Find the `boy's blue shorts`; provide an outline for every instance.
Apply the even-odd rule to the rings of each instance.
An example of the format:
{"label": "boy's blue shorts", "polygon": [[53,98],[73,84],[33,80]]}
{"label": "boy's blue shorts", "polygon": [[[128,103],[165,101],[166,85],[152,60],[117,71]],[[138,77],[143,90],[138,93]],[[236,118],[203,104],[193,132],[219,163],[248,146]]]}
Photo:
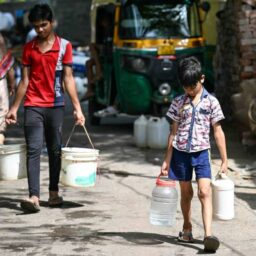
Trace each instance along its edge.
{"label": "boy's blue shorts", "polygon": [[190,153],[177,150],[177,149],[173,148],[173,152],[170,166],[169,175],[168,175],[170,179],[182,181],[191,181],[192,179],[193,169],[195,170],[196,178],[197,180],[201,178],[207,178],[211,179],[211,171],[210,158],[210,154],[208,149],[203,151],[195,152]]}

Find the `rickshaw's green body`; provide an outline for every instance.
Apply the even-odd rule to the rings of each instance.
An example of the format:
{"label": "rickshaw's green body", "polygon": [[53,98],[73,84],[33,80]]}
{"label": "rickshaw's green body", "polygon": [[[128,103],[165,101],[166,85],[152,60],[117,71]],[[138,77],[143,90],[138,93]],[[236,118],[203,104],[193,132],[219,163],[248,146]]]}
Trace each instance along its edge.
{"label": "rickshaw's green body", "polygon": [[[188,56],[199,56],[203,61],[205,54],[205,45],[204,38],[202,37],[194,39],[186,39],[192,41],[183,47],[175,47],[180,44],[179,39],[170,39],[171,50],[171,54],[159,54],[159,44],[165,44],[166,39],[152,40],[156,41],[156,45],[148,39],[143,41],[143,39],[129,40],[120,39],[118,35],[118,17],[122,5],[116,1],[106,1],[103,0],[99,1],[92,1],[95,8],[94,16],[96,13],[97,8],[110,2],[115,4],[118,10],[115,14],[115,27],[112,52],[111,61],[104,57],[101,57],[103,69],[104,79],[97,84],[95,90],[95,97],[91,102],[91,104],[96,104],[102,107],[112,105],[115,98],[117,99],[120,112],[133,115],[146,114],[162,115],[162,108],[169,106],[174,97],[182,93],[182,88],[177,83],[171,85],[172,89],[168,95],[161,95],[156,87],[152,86],[152,77],[148,74],[144,74],[126,69],[122,63],[124,56],[134,56],[149,59],[161,57],[165,58],[165,56],[171,55],[178,59],[181,56],[187,55]],[[114,86],[115,88],[116,96],[111,94]],[[191,44],[195,44],[197,47],[191,47]],[[94,105],[93,107],[93,112],[97,109]],[[91,21],[95,21],[95,17],[93,17]],[[206,69],[204,73],[210,73]],[[148,45],[143,48],[143,44]],[[154,112],[158,110],[158,114]],[[96,6],[96,2],[99,4]]]}

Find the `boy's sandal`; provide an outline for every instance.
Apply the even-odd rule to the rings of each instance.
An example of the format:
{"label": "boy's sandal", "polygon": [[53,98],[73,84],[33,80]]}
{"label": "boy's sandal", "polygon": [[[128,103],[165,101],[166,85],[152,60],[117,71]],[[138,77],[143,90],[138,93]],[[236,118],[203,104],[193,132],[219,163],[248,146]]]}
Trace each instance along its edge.
{"label": "boy's sandal", "polygon": [[63,202],[63,198],[60,196],[55,197],[49,198],[48,203],[49,207],[58,207],[62,206]]}
{"label": "boy's sandal", "polygon": [[178,241],[180,242],[189,243],[193,243],[194,241],[194,239],[191,231],[181,231],[180,233],[179,231]]}
{"label": "boy's sandal", "polygon": [[216,252],[216,251],[219,247],[220,243],[218,238],[214,236],[208,236],[204,238],[204,251],[207,252],[212,253]]}
{"label": "boy's sandal", "polygon": [[30,199],[25,199],[21,201],[20,205],[23,211],[25,212],[32,213],[36,213],[40,211],[40,207],[39,204],[38,204],[34,202]]}

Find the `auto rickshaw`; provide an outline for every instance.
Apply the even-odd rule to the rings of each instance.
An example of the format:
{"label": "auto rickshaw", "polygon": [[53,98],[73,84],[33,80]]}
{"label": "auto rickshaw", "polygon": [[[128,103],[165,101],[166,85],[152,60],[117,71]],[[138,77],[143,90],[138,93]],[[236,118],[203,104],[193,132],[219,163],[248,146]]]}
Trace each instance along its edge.
{"label": "auto rickshaw", "polygon": [[[91,43],[103,44],[104,50],[100,57],[100,61],[103,71],[103,75],[101,79],[95,83],[95,94],[89,101],[89,119],[92,124],[99,124],[100,120],[100,116],[95,116],[95,112],[105,107],[114,104],[117,100],[119,112],[131,115],[147,114],[160,116],[164,114],[169,106],[174,97],[182,93],[182,89],[177,80],[176,73],[176,64],[178,59],[183,56],[195,56],[204,64],[205,40],[203,36],[202,27],[203,17],[210,8],[209,3],[195,0],[104,0],[92,0],[91,9]],[[107,38],[103,39],[102,36],[104,33],[100,24],[102,17],[107,14],[111,21],[111,28]]]}

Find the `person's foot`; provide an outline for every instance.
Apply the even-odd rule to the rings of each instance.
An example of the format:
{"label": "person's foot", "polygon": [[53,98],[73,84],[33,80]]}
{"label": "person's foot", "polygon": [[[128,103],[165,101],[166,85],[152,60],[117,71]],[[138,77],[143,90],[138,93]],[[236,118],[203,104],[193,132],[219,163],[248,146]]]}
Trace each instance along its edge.
{"label": "person's foot", "polygon": [[35,213],[40,211],[40,209],[39,198],[35,196],[32,196],[32,197],[22,200],[20,205],[23,211],[26,212]]}
{"label": "person's foot", "polygon": [[107,108],[100,110],[94,113],[94,116],[99,117],[116,116],[114,115],[118,114],[118,110],[116,108],[112,106],[108,106]]}
{"label": "person's foot", "polygon": [[49,207],[58,207],[62,206],[63,202],[63,198],[60,196],[59,195],[57,191],[51,191],[49,192],[49,196],[48,203]]}
{"label": "person's foot", "polygon": [[207,252],[211,253],[215,253],[218,248],[219,248],[220,244],[219,239],[217,237],[213,236],[206,236],[204,239],[204,251]]}
{"label": "person's foot", "polygon": [[189,243],[193,243],[194,241],[194,240],[191,229],[190,231],[188,231],[182,230],[184,231],[179,232],[178,239],[179,242]]}

